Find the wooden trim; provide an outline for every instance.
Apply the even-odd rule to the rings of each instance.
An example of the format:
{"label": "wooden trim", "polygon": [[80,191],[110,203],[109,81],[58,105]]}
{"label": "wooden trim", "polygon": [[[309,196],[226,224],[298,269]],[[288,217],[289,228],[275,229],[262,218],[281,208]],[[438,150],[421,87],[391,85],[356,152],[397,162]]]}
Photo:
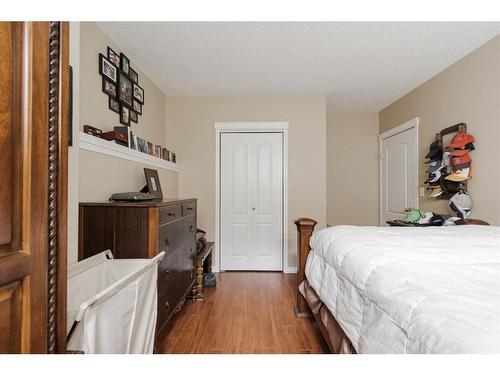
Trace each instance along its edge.
{"label": "wooden trim", "polygon": [[294,222],[297,227],[297,235],[298,257],[297,288],[296,293],[297,295],[296,304],[294,308],[295,314],[299,317],[311,317],[312,315],[306,301],[299,291],[298,286],[306,279],[305,272],[305,266],[308,254],[311,249],[309,243],[312,234],[317,223],[315,220],[308,218],[299,218]]}
{"label": "wooden trim", "polygon": [[57,213],[58,219],[57,270],[57,309],[56,314],[57,318],[56,331],[56,353],[66,353],[67,305],[67,235],[68,191],[68,143],[69,104],[68,100],[69,96],[69,22],[58,22],[59,26],[59,103],[58,110],[59,114],[58,133],[58,209]]}
{"label": "wooden trim", "polygon": [[215,130],[227,132],[260,132],[279,131],[288,130],[289,126],[288,122],[216,122],[214,126]]}
{"label": "wooden trim", "polygon": [[149,228],[148,237],[148,248],[147,253],[149,258],[153,258],[154,256],[158,254],[158,243],[159,239],[158,237],[159,229],[158,231],[159,225],[159,209],[155,207],[150,207],[148,210],[149,219],[149,223],[148,228]]}
{"label": "wooden trim", "polygon": [[379,141],[383,140],[410,129],[419,126],[419,117],[416,117],[403,123],[395,127],[390,129],[385,132],[378,135],[378,139]]}
{"label": "wooden trim", "polygon": [[30,339],[30,353],[47,353],[47,303],[48,231],[48,124],[48,98],[49,88],[48,84],[49,32],[48,22],[29,22],[24,24],[25,42],[26,73],[25,77],[28,92],[25,96],[25,122],[29,133],[28,137],[31,144],[30,166],[31,174],[30,213],[29,250],[32,257],[30,275]]}

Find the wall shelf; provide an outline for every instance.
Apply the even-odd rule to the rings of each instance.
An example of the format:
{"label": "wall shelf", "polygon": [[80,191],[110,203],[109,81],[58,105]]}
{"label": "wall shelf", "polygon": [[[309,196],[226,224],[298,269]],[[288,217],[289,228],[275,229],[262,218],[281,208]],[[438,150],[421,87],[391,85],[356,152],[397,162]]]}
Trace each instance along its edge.
{"label": "wall shelf", "polygon": [[82,149],[115,157],[140,163],[157,168],[178,172],[181,168],[176,164],[129,148],[124,146],[119,145],[113,142],[98,138],[80,131],[79,136],[79,147]]}

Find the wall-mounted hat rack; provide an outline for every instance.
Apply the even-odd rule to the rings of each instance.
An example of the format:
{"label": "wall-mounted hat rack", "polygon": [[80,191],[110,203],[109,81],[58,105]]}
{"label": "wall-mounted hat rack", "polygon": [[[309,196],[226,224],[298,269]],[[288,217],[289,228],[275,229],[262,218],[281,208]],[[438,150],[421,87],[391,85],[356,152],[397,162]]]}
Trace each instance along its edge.
{"label": "wall-mounted hat rack", "polygon": [[[467,132],[467,127],[466,123],[462,122],[457,124],[443,129],[438,133],[436,133],[436,140],[438,140],[444,149],[445,145],[443,143],[443,139],[446,135],[459,132]],[[436,198],[441,199],[448,200],[455,194],[453,193],[449,193],[445,191],[445,192],[438,197]],[[464,181],[460,183],[461,187],[465,190],[467,190],[467,181]]]}
{"label": "wall-mounted hat rack", "polygon": [[440,133],[436,133],[436,140],[440,141],[441,145],[442,144],[442,140],[444,136],[455,132],[467,132],[467,124],[462,122],[452,126],[445,128],[440,131]]}

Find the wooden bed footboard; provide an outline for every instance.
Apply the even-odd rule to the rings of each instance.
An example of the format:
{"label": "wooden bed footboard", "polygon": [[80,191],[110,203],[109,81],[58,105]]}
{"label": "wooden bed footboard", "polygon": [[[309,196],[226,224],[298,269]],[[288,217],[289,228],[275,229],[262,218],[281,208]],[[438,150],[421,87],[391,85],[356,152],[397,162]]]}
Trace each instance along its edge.
{"label": "wooden bed footboard", "polygon": [[298,233],[297,244],[298,250],[297,254],[298,258],[297,273],[297,287],[296,291],[297,295],[296,299],[296,304],[294,308],[296,316],[301,317],[312,317],[312,314],[306,301],[299,291],[298,286],[306,279],[305,274],[305,266],[308,254],[311,249],[309,243],[312,234],[317,223],[315,220],[308,218],[300,218],[295,221]]}

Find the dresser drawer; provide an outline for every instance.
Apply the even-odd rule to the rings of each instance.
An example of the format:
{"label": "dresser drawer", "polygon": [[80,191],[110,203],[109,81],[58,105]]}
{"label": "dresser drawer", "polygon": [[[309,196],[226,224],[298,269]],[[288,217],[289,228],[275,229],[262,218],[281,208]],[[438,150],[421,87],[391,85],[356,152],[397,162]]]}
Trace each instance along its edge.
{"label": "dresser drawer", "polygon": [[183,216],[195,213],[196,211],[196,203],[194,202],[189,202],[187,203],[183,203],[182,206],[182,214]]}
{"label": "dresser drawer", "polygon": [[181,210],[181,205],[173,205],[175,206],[170,206],[163,208],[160,209],[159,214],[159,218],[160,224],[166,223],[176,219],[177,218],[181,217],[182,214]]}
{"label": "dresser drawer", "polygon": [[165,321],[169,318],[181,301],[184,295],[188,289],[190,285],[184,278],[180,277],[175,277],[169,284],[162,287],[158,289],[158,315],[157,324],[160,328],[164,325]]}

